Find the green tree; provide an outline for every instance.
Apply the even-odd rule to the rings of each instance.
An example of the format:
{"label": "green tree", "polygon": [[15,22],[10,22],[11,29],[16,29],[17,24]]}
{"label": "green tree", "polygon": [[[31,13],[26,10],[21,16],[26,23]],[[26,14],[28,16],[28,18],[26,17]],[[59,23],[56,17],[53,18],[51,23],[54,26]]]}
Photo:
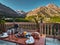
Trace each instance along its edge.
{"label": "green tree", "polygon": [[43,22],[44,17],[39,14],[35,14],[37,15],[34,15],[26,17],[27,20],[28,18],[28,20],[36,23],[37,31],[40,32],[40,25],[39,27],[40,23],[44,23]]}
{"label": "green tree", "polygon": [[0,19],[0,33],[7,31],[5,29],[5,20],[1,18]]}

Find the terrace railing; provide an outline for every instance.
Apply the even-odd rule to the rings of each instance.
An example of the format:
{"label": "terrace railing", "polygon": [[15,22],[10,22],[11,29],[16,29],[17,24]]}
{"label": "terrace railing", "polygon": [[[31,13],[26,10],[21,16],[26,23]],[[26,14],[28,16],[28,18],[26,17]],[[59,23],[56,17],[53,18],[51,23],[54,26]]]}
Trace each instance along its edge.
{"label": "terrace railing", "polygon": [[[58,23],[42,23],[38,24],[40,25],[40,33],[45,34],[48,36],[53,35],[57,35],[55,36],[60,35],[59,32],[60,34],[60,24]],[[35,23],[25,22],[16,22],[18,23],[15,23],[19,25],[19,29],[22,28],[24,29],[22,30],[31,31],[37,31],[36,24]],[[6,23],[6,29],[7,29],[14,26],[14,24],[12,23]]]}

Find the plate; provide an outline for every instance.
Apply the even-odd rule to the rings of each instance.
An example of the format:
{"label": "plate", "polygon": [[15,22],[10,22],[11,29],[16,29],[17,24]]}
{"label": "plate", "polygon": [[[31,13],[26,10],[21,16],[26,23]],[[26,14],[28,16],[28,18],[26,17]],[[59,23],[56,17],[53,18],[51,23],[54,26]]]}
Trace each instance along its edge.
{"label": "plate", "polygon": [[0,38],[5,38],[9,36],[7,35],[2,35],[4,36],[0,36]]}

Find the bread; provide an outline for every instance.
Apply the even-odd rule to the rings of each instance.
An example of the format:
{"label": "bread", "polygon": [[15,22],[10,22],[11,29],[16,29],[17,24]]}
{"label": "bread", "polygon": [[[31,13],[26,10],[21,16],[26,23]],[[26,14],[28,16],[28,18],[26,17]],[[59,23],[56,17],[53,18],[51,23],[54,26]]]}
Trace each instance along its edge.
{"label": "bread", "polygon": [[40,38],[40,34],[37,32],[35,32],[30,35],[32,35],[34,39],[39,39]]}

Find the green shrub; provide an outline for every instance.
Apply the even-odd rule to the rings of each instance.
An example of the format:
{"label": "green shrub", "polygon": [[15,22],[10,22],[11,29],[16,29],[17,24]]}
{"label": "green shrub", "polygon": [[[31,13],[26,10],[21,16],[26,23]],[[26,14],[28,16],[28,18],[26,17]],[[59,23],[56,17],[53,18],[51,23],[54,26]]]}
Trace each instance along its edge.
{"label": "green shrub", "polygon": [[[16,17],[15,22],[30,22],[24,18],[17,18]],[[9,20],[4,20],[7,22],[13,22],[15,20],[13,19]]]}
{"label": "green shrub", "polygon": [[13,22],[13,20],[4,20],[7,22]]}
{"label": "green shrub", "polygon": [[0,24],[4,24],[5,22],[5,20],[0,20]]}
{"label": "green shrub", "polygon": [[19,22],[30,22],[24,18],[18,18],[14,21]]}
{"label": "green shrub", "polygon": [[53,17],[49,20],[52,22],[60,22],[60,17],[55,16],[57,17]]}

